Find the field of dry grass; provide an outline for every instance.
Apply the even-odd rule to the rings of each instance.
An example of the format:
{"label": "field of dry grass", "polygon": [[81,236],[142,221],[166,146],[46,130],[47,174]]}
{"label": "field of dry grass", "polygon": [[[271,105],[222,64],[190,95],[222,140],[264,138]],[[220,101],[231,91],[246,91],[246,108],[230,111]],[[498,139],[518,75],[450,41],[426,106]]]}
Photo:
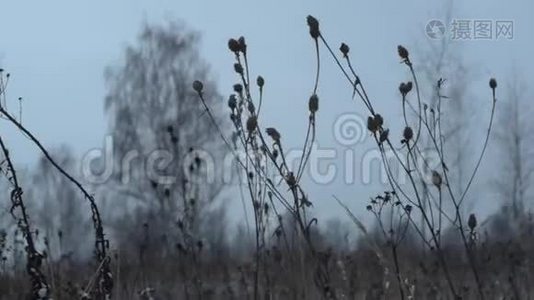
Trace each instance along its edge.
{"label": "field of dry grass", "polygon": [[[398,107],[404,117],[402,134],[389,130],[389,118],[377,111],[350,59],[350,47],[344,43],[336,51],[329,43],[316,18],[308,15],[307,24],[316,55],[316,77],[307,105],[308,115],[302,155],[296,169],[286,161],[283,131],[263,125],[261,111],[266,78],[251,78],[245,37],[229,40],[228,47],[234,58],[233,66],[237,79],[222,116],[230,115],[230,126],[223,125],[217,111],[207,97],[205,82],[196,79],[188,88],[197,100],[196,105],[201,109],[227,152],[234,154],[237,167],[245,174],[242,199],[251,204],[251,232],[226,230],[223,214],[205,213],[198,198],[204,186],[186,176],[176,215],[167,216],[171,210],[163,204],[152,211],[151,221],[114,219],[106,211],[106,207],[79,181],[61,166],[35,136],[1,104],[0,113],[5,121],[19,130],[42,152],[45,161],[85,200],[83,211],[91,218],[78,221],[87,233],[92,254],[82,258],[69,255],[68,227],[40,232],[32,220],[32,211],[6,144],[1,138],[2,158],[1,170],[8,182],[4,199],[9,202],[11,223],[0,235],[0,254],[3,260],[0,275],[0,299],[330,299],[529,299],[533,296],[534,266],[529,254],[534,251],[532,214],[508,205],[493,217],[482,222],[474,214],[465,214],[465,201],[485,155],[492,131],[498,90],[497,81],[491,78],[486,92],[487,100],[482,105],[490,110],[475,166],[461,188],[454,186],[447,156],[442,121],[445,117],[441,78],[435,85],[436,101],[430,103],[423,98],[416,68],[418,61],[403,45],[391,50],[406,70],[407,78],[398,87]],[[365,208],[374,217],[372,226],[365,226],[340,199],[331,200],[344,209],[358,240],[355,245],[345,246],[331,239],[312,215],[313,198],[307,193],[302,181],[316,137],[316,116],[322,111],[318,87],[324,50],[340,73],[348,88],[367,110],[367,129],[382,157],[388,181],[381,194],[370,199]],[[152,187],[162,199],[173,199],[174,191],[152,183]],[[423,153],[427,146],[440,158],[437,165],[429,166]],[[393,174],[394,165],[402,170],[408,181],[402,184]],[[174,127],[168,127],[163,136],[175,144]],[[6,75],[2,74],[1,93],[5,104]],[[200,157],[191,164],[190,171],[202,168]],[[387,153],[394,153],[395,161],[386,158]]]}

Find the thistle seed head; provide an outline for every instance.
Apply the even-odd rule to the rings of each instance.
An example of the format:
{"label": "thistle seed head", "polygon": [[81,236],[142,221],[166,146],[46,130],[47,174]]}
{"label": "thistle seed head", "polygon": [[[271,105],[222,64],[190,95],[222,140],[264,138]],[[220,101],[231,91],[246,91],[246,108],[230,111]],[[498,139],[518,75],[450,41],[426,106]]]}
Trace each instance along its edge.
{"label": "thistle seed head", "polygon": [[314,17],[310,15],[307,18],[307,23],[309,27],[310,34],[313,39],[317,39],[320,35],[319,24],[318,20]]}
{"label": "thistle seed head", "polygon": [[497,82],[495,78],[491,78],[489,82],[489,85],[491,89],[496,89],[497,85]]}
{"label": "thistle seed head", "polygon": [[398,45],[398,48],[397,48],[399,56],[404,60],[407,60],[409,56],[409,53],[407,49],[401,45]]}
{"label": "thistle seed head", "polygon": [[319,100],[317,95],[315,94],[314,94],[310,97],[309,102],[309,109],[310,113],[314,113],[318,111],[318,104]]}
{"label": "thistle seed head", "polygon": [[347,57],[350,50],[349,46],[344,43],[342,43],[340,47],[340,51],[341,51],[344,57]]}
{"label": "thistle seed head", "polygon": [[413,131],[411,127],[407,126],[408,127],[405,127],[403,134],[404,140],[407,141],[411,140],[413,137]]}
{"label": "thistle seed head", "polygon": [[195,80],[192,85],[193,88],[197,93],[201,93],[203,90],[203,83],[201,81],[197,80]]}

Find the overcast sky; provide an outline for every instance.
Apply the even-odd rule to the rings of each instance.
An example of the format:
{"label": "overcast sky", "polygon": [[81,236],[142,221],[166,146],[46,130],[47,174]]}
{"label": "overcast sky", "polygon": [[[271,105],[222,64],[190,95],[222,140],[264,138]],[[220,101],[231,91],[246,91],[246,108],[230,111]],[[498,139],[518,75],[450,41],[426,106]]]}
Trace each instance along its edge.
{"label": "overcast sky", "polygon": [[[212,66],[213,75],[217,80],[222,94],[227,95],[236,79],[232,69],[233,59],[227,48],[227,38],[243,35],[247,38],[253,75],[262,75],[266,80],[264,125],[278,127],[289,147],[297,147],[303,142],[307,115],[307,101],[312,89],[314,74],[314,50],[304,19],[310,13],[321,21],[321,30],[336,50],[341,40],[350,45],[353,59],[378,111],[392,119],[401,117],[398,107],[398,82],[409,79],[396,53],[397,44],[401,44],[412,50],[412,60],[417,64],[417,47],[435,42],[425,35],[425,26],[429,20],[444,17],[444,6],[433,1],[325,1],[311,0],[289,1],[140,1],[133,0],[111,1],[8,1],[0,8],[0,66],[12,74],[8,95],[10,108],[16,108],[16,98],[23,97],[23,123],[49,147],[68,144],[79,157],[91,149],[102,146],[107,127],[103,106],[105,92],[104,67],[118,63],[127,44],[134,43],[143,23],[164,23],[168,20],[184,20],[188,27],[202,33],[201,54]],[[533,54],[534,2],[530,0],[518,1],[457,1],[451,18],[474,20],[510,20],[514,22],[513,39],[457,41],[467,62],[477,66],[477,80],[472,81],[471,90],[480,91],[480,97],[489,96],[487,81],[492,76],[505,83],[515,65],[526,82],[532,82],[534,71]],[[318,147],[333,149],[341,156],[347,148],[336,141],[333,130],[336,119],[348,112],[364,112],[362,105],[351,100],[351,91],[328,55],[323,54],[319,96],[321,100],[318,118]],[[362,208],[368,196],[382,191],[379,184],[347,184],[338,179],[328,184],[308,184],[307,190],[317,198],[313,200],[318,211],[326,215],[335,215],[339,212],[330,195],[335,194],[356,210]],[[0,134],[7,139],[17,164],[31,166],[38,156],[36,149],[12,130],[7,122],[1,122]],[[363,139],[353,146],[359,160],[373,145],[370,139]],[[342,163],[342,157],[338,157],[337,164]]]}

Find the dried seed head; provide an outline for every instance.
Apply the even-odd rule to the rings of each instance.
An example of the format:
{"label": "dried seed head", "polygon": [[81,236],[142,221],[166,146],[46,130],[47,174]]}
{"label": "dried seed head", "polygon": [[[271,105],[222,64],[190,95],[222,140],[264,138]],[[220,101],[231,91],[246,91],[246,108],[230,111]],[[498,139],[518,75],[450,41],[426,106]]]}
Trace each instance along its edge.
{"label": "dried seed head", "polygon": [[377,127],[377,129],[381,127],[383,125],[384,121],[383,117],[379,114],[375,114],[374,119],[374,121]]}
{"label": "dried seed head", "polygon": [[372,206],[371,205],[367,205],[366,208],[369,212],[370,211],[372,210]]}
{"label": "dried seed head", "polygon": [[367,126],[368,130],[372,132],[372,133],[376,132],[378,128],[374,119],[372,116],[369,116],[367,122]]}
{"label": "dried seed head", "polygon": [[243,66],[241,64],[237,63],[236,64],[235,62],[234,67],[235,72],[241,75],[243,75]]}
{"label": "dried seed head", "polygon": [[490,88],[495,89],[497,86],[497,82],[495,78],[491,78],[489,82],[489,84]]}
{"label": "dried seed head", "polygon": [[237,93],[241,94],[243,90],[243,86],[240,84],[235,84],[233,87],[234,91]]}
{"label": "dried seed head", "polygon": [[468,221],[468,225],[471,231],[472,231],[476,228],[477,224],[477,220],[476,219],[475,214],[470,214]]}
{"label": "dried seed head", "polygon": [[408,127],[405,127],[403,134],[404,140],[407,141],[411,140],[413,137],[413,129],[412,131],[411,127],[407,126]]}
{"label": "dried seed head", "polygon": [[257,120],[256,116],[250,116],[247,120],[246,125],[247,131],[251,133],[256,129],[257,125]]}
{"label": "dried seed head", "polygon": [[192,85],[193,89],[198,93],[201,93],[203,89],[203,83],[201,81],[197,80],[195,80]]}
{"label": "dried seed head", "polygon": [[307,23],[309,27],[310,35],[313,37],[311,38],[317,39],[320,35],[319,27],[319,23],[317,19],[314,17],[310,15],[307,18]]}
{"label": "dried seed head", "polygon": [[319,100],[317,95],[315,94],[314,94],[310,97],[309,102],[309,111],[312,113],[314,113],[318,111],[318,104]]}
{"label": "dried seed head", "polygon": [[406,84],[403,82],[401,82],[399,86],[399,91],[403,96],[406,95]]}
{"label": "dried seed head", "polygon": [[409,54],[408,50],[404,47],[400,45],[398,45],[398,53],[401,58],[405,60],[408,59]]}
{"label": "dried seed head", "polygon": [[263,88],[265,81],[264,83],[264,78],[262,76],[258,76],[256,81],[257,85],[261,88]]}
{"label": "dried seed head", "polygon": [[410,81],[406,83],[401,83],[399,87],[399,90],[402,95],[405,96],[412,90],[413,86],[412,82]]}
{"label": "dried seed head", "polygon": [[292,187],[296,185],[296,179],[293,173],[294,172],[289,172],[287,176],[286,177],[286,181],[289,186]]}
{"label": "dried seed head", "polygon": [[350,50],[349,46],[344,43],[342,43],[340,47],[340,51],[341,51],[344,57],[347,57]]}
{"label": "dried seed head", "polygon": [[275,142],[279,142],[280,138],[281,137],[279,132],[274,128],[270,127],[272,128],[266,128],[266,132]]}
{"label": "dried seed head", "polygon": [[405,208],[406,212],[409,214],[412,210],[412,206],[410,205],[406,205]]}
{"label": "dried seed head", "polygon": [[231,95],[230,96],[228,100],[228,104],[229,108],[233,109],[232,110],[236,108],[237,104],[237,100],[235,95],[233,94]]}
{"label": "dried seed head", "polygon": [[439,189],[441,186],[442,182],[442,178],[440,174],[437,171],[433,170],[431,179],[433,184]]}
{"label": "dried seed head", "polygon": [[247,47],[245,39],[242,35],[241,37],[239,37],[238,41],[240,48],[241,51],[246,54]]}
{"label": "dried seed head", "polygon": [[228,42],[228,48],[233,52],[237,54],[238,54],[241,49],[240,43],[236,40],[232,38]]}

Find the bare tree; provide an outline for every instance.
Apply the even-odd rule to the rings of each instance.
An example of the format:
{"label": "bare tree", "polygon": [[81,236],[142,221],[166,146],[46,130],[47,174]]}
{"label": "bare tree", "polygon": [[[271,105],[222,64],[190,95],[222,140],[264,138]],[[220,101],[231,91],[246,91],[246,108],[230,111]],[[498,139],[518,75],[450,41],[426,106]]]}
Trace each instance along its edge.
{"label": "bare tree", "polygon": [[531,132],[532,126],[529,111],[527,89],[524,83],[516,76],[507,85],[507,96],[501,100],[501,112],[498,119],[498,125],[495,134],[498,144],[498,154],[497,177],[492,180],[492,185],[499,196],[503,208],[498,215],[493,216],[493,230],[497,235],[508,236],[513,232],[512,227],[520,225],[518,221],[524,216],[526,202],[529,196],[529,184],[534,168],[534,164],[532,146],[534,142]]}
{"label": "bare tree", "polygon": [[[211,213],[219,216],[218,220],[224,222],[220,211],[213,210],[211,205],[220,193],[224,185],[221,178],[223,156],[227,150],[199,105],[199,101],[191,87],[193,79],[202,78],[205,83],[206,98],[213,107],[212,113],[224,124],[220,108],[223,103],[214,83],[208,76],[209,67],[199,56],[199,36],[177,23],[171,23],[165,26],[145,25],[135,46],[126,47],[122,63],[106,69],[106,78],[108,85],[105,107],[113,140],[113,175],[104,188],[113,191],[108,212],[117,232],[122,249],[130,248],[130,254],[135,253],[146,267],[150,258],[161,259],[176,251],[176,247],[192,255],[190,261],[198,262],[196,255],[204,238],[211,238],[202,227],[215,223],[209,220]],[[220,244],[222,240],[218,237],[210,243]],[[196,285],[199,281],[194,273],[191,277]]]}

